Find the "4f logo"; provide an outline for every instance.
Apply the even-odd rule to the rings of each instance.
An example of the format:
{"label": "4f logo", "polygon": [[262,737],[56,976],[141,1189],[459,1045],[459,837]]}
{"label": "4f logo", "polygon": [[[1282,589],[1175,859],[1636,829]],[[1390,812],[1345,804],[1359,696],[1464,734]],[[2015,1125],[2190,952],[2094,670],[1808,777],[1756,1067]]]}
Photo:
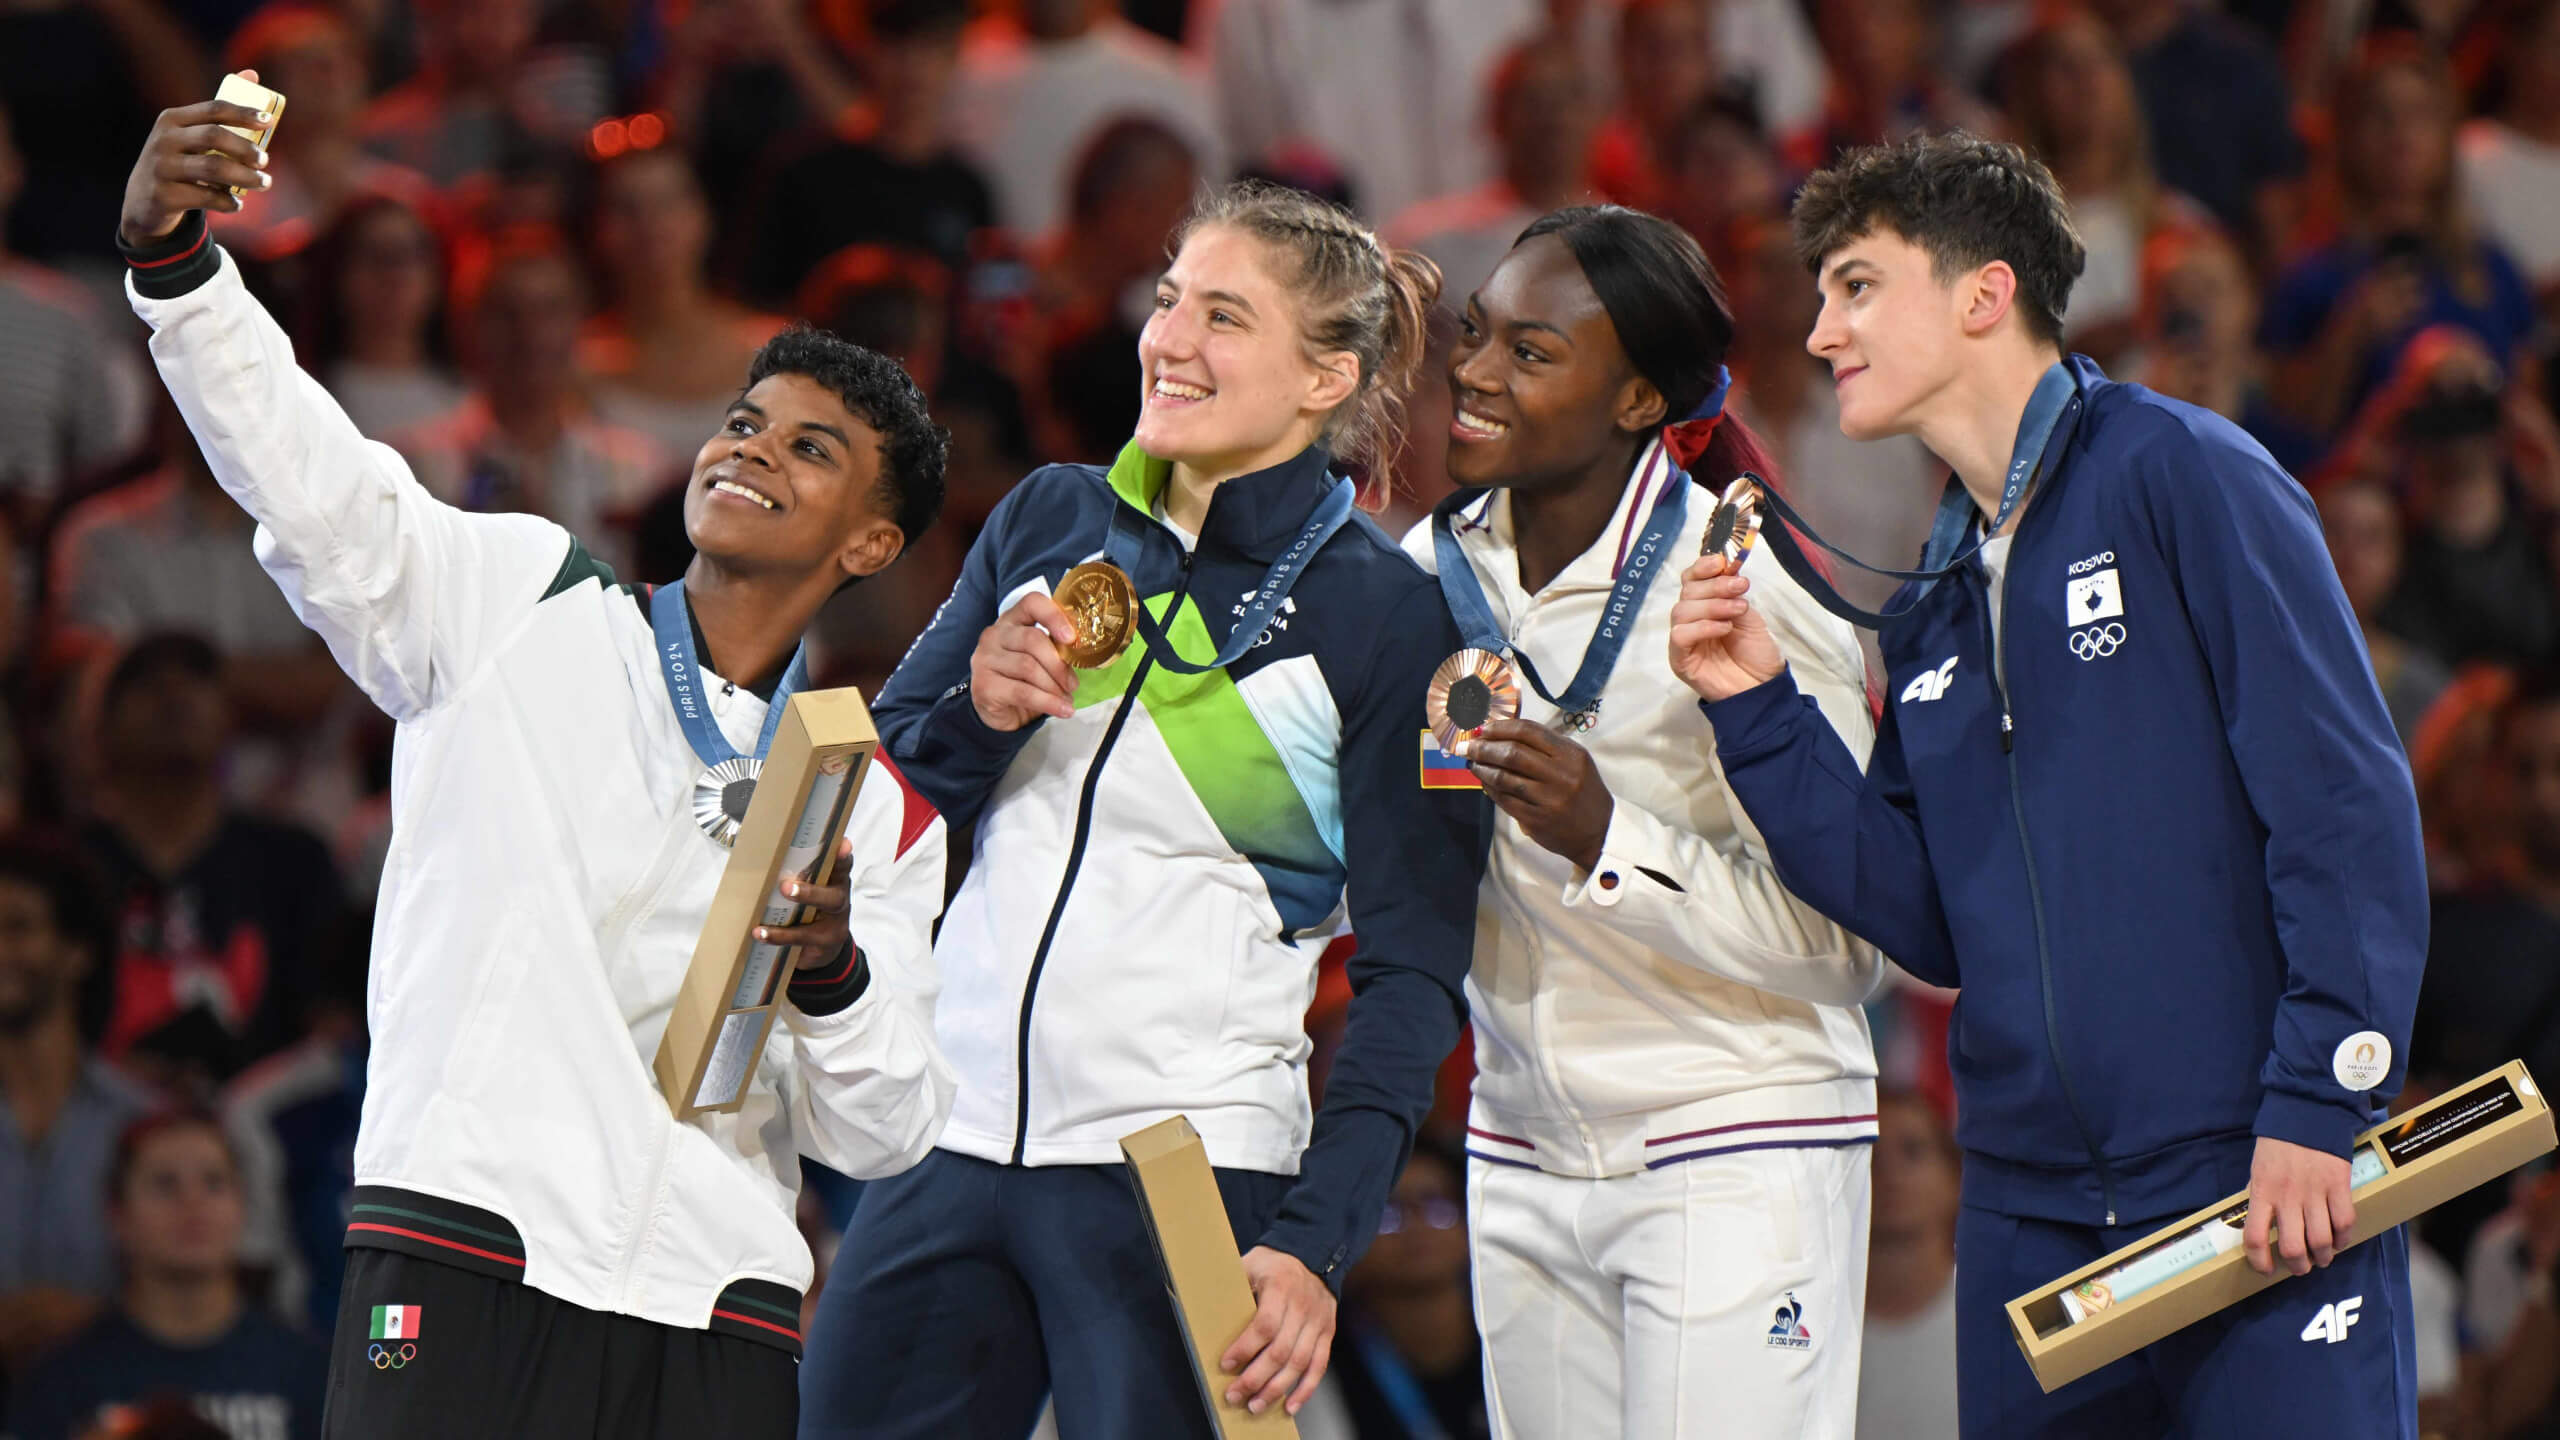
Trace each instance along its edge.
{"label": "4f logo", "polygon": [[1934,670],[1922,672],[1913,677],[1900,696],[1901,703],[1936,701],[1945,694],[1960,657],[1951,656]]}
{"label": "4f logo", "polygon": [[2360,1295],[2329,1304],[2324,1304],[2302,1332],[2300,1338],[2305,1342],[2342,1343],[2348,1339],[2350,1330],[2357,1322],[2362,1301]]}

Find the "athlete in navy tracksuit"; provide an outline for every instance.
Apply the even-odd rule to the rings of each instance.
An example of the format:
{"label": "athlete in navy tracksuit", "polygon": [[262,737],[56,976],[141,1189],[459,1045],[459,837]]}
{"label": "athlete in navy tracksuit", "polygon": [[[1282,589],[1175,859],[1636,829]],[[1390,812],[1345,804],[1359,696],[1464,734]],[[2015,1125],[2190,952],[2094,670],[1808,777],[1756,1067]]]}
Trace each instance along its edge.
{"label": "athlete in navy tracksuit", "polygon": [[[2414,1383],[2404,1238],[2387,1233],[2047,1397],[2007,1331],[2004,1302],[2231,1193],[2253,1189],[2258,1210],[2286,1214],[2270,1176],[2290,1168],[2344,1180],[2343,1154],[2397,1088],[2425,947],[2427,901],[2412,784],[2308,498],[2251,438],[2216,415],[2107,378],[2085,358],[2050,363],[2078,247],[2071,238],[2058,266],[1962,253],[1948,266],[1927,248],[1933,206],[1951,202],[1996,234],[2011,203],[2038,218],[2043,170],[2009,148],[1949,136],[1853,157],[1798,205],[1797,233],[1827,297],[1812,343],[1841,381],[1844,431],[1869,439],[1903,392],[1921,434],[1967,483],[1964,533],[2034,476],[2017,526],[1932,587],[1906,586],[1882,631],[1886,710],[1866,773],[1776,661],[1750,663],[1739,583],[1702,561],[1687,582],[1673,662],[1704,696],[1727,774],[1793,891],[1930,983],[1962,989],[1949,1045],[1965,1164],[1958,1248],[1960,1403],[1966,1436],[2414,1436]],[[2329,1240],[2328,1216],[2299,1210],[2315,1257]],[[1977,387],[1970,423],[1929,412]],[[1957,379],[1924,374],[1933,342]],[[1979,417],[2005,384],[2011,397],[1993,425]],[[1871,193],[1897,187],[1921,200],[1875,205]]]}

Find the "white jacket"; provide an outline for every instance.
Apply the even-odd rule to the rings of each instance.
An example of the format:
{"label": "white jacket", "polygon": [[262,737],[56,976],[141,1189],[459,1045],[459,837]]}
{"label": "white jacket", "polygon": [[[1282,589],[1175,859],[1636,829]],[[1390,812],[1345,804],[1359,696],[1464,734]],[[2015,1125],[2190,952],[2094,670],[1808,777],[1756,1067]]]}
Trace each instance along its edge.
{"label": "white jacket", "polygon": [[[786,1005],[741,1112],[673,1121],[650,1067],[728,854],[696,828],[689,807],[700,764],[681,733],[640,607],[555,524],[531,516],[467,514],[430,497],[390,448],[364,439],[317,383],[295,367],[290,344],[223,257],[209,280],[171,299],[128,288],[160,370],[222,486],[257,520],[256,555],[348,673],[399,725],[391,784],[395,827],[381,886],[366,1004],[374,1039],[354,1167],[358,1187],[384,1187],[494,1214],[521,1239],[523,1282],[577,1306],[703,1329],[733,1281],[806,1288],[812,1261],[793,1219],[803,1152],[858,1177],[892,1174],[922,1157],[947,1115],[953,1083],[931,1035],[934,977],[929,941],[945,871],[942,821],[880,765],[856,802],[852,930],[873,975],[859,1000],[820,1018]],[[753,748],[766,704],[709,676],[713,711],[732,744]],[[380,1233],[432,1228],[393,1217]]]}
{"label": "white jacket", "polygon": [[[1851,1140],[1875,1135],[1874,1053],[1860,1004],[1882,979],[1881,954],[1792,896],[1779,881],[1758,832],[1727,790],[1698,699],[1668,667],[1670,617],[1682,572],[1699,554],[1714,498],[1665,461],[1658,442],[1641,456],[1615,516],[1598,541],[1533,597],[1520,590],[1508,492],[1496,491],[1458,517],[1458,536],[1496,619],[1552,686],[1563,687],[1579,665],[1631,541],[1668,484],[1690,485],[1686,514],[1603,694],[1595,726],[1570,737],[1589,751],[1615,802],[1598,869],[1586,875],[1501,816],[1481,890],[1473,968],[1467,985],[1478,1055],[1468,1148],[1483,1158],[1596,1179],[1741,1145]],[[1754,599],[1799,680],[1861,760],[1874,739],[1857,636],[1796,586],[1762,543],[1744,563]],[[1407,535],[1405,549],[1438,573],[1428,521]],[[1554,726],[1558,711],[1523,684],[1522,717]]]}

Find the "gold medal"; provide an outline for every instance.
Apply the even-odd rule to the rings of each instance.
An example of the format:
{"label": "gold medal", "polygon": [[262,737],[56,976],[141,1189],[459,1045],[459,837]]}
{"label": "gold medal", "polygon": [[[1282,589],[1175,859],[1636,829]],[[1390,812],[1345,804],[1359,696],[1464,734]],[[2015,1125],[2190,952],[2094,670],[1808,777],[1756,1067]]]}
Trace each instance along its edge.
{"label": "gold medal", "polygon": [[1054,591],[1054,601],[1071,619],[1076,629],[1076,642],[1059,646],[1071,666],[1080,669],[1095,669],[1110,664],[1126,647],[1133,629],[1137,601],[1130,578],[1114,564],[1095,560],[1070,569]]}
{"label": "gold medal", "polygon": [[1452,654],[1436,669],[1428,686],[1425,715],[1436,740],[1445,754],[1464,755],[1463,743],[1493,717],[1516,718],[1520,709],[1519,691],[1510,666],[1502,656],[1487,650],[1469,647]]}
{"label": "gold medal", "polygon": [[1756,479],[1746,473],[1731,484],[1711,517],[1700,555],[1723,554],[1728,561],[1727,574],[1738,571],[1753,546],[1762,524],[1761,489]]}

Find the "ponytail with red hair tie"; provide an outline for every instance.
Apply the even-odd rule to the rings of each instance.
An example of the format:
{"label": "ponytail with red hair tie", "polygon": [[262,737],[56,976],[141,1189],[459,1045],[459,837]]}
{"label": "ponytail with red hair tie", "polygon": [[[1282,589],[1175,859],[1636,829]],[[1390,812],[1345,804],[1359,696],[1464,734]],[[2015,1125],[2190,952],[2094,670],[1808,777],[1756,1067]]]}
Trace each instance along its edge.
{"label": "ponytail with red hair tie", "polygon": [[1691,470],[1707,449],[1724,417],[1724,406],[1731,384],[1729,368],[1718,366],[1714,383],[1705,397],[1688,415],[1663,427],[1662,442],[1675,463],[1684,471]]}

